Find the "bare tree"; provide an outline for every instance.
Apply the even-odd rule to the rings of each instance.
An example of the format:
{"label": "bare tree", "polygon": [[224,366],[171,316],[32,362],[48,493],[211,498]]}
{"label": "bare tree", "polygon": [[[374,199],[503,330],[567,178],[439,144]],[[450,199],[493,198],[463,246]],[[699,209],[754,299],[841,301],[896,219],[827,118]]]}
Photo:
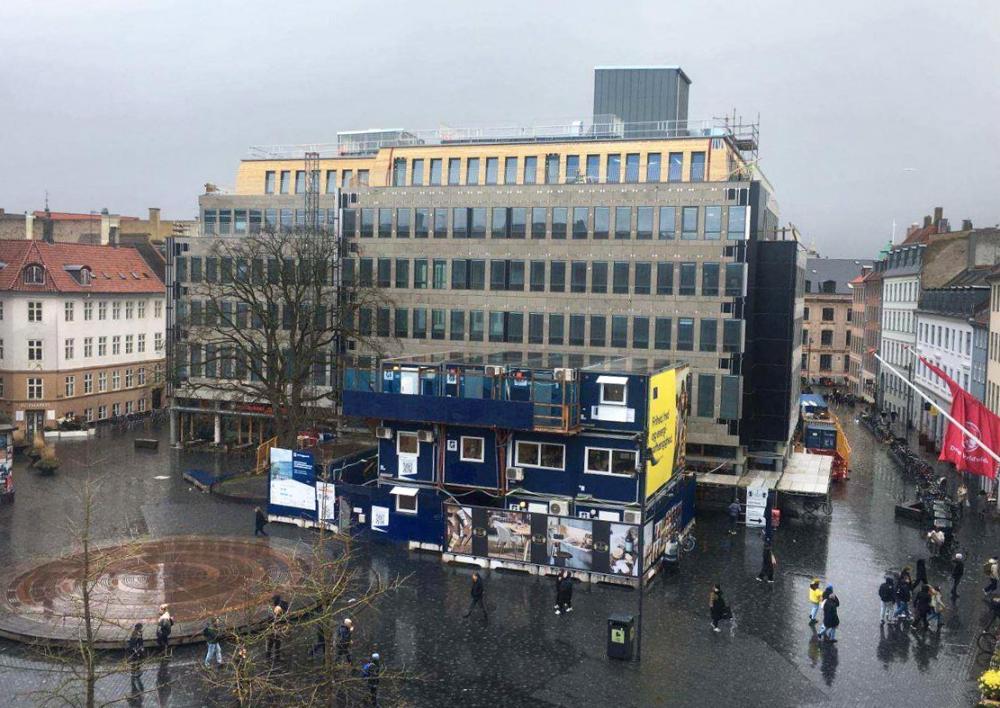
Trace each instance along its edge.
{"label": "bare tree", "polygon": [[349,340],[361,350],[379,354],[379,342],[385,339],[391,302],[384,291],[374,286],[369,273],[356,278],[353,271],[342,271],[336,240],[324,234],[268,231],[214,242],[206,259],[205,277],[190,285],[187,306],[178,310],[178,325],[182,333],[174,371],[180,382],[179,395],[202,392],[231,401],[265,404],[270,408],[279,445],[291,447],[299,430],[318,420],[336,418],[337,380]]}
{"label": "bare tree", "polygon": [[[246,579],[246,596],[260,596],[263,583],[275,583],[271,589],[289,602],[289,611],[281,620],[268,622],[251,631],[230,634],[227,652],[231,655],[228,670],[204,670],[205,681],[214,689],[230,695],[239,705],[330,706],[368,705],[371,685],[361,674],[360,670],[373,646],[357,635],[352,642],[353,665],[336,659],[336,631],[345,618],[352,618],[357,628],[377,612],[379,603],[402,586],[406,578],[383,578],[368,570],[353,550],[350,538],[321,529],[308,547],[305,571],[291,583],[277,582],[271,579]],[[416,679],[406,669],[388,662],[378,677],[379,693],[394,696],[403,682]],[[275,638],[283,644],[282,658],[278,658],[270,651]],[[241,619],[244,624],[250,624],[250,616]],[[356,634],[367,635],[362,628]]]}

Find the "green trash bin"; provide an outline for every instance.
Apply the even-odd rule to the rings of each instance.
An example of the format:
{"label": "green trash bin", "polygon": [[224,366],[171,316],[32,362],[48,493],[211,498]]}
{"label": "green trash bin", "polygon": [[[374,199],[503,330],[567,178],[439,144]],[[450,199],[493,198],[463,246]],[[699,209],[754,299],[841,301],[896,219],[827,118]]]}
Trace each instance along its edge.
{"label": "green trash bin", "polygon": [[620,613],[610,614],[608,621],[607,644],[607,652],[608,658],[623,660],[631,660],[634,654],[635,632],[635,623],[633,615]]}

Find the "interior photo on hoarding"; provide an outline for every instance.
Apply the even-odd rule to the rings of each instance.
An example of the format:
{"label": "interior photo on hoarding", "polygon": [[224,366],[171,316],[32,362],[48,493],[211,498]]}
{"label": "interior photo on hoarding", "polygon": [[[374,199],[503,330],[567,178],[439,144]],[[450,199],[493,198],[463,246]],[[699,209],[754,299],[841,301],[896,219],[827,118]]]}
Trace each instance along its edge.
{"label": "interior photo on hoarding", "polygon": [[504,511],[490,511],[488,531],[489,557],[526,562],[530,561],[530,544],[531,534],[530,515],[524,512]]}
{"label": "interior photo on hoarding", "polygon": [[472,554],[472,515],[471,508],[453,505],[446,505],[445,509],[448,523],[447,540],[447,547],[450,552],[455,553]]}
{"label": "interior photo on hoarding", "polygon": [[562,517],[549,517],[547,532],[547,552],[549,564],[556,566],[589,571],[593,566],[593,545],[592,522],[588,519],[577,519]]}
{"label": "interior photo on hoarding", "polygon": [[639,573],[636,563],[638,557],[639,537],[639,531],[637,526],[622,524],[610,523],[610,552],[611,572],[615,574],[635,576]]}

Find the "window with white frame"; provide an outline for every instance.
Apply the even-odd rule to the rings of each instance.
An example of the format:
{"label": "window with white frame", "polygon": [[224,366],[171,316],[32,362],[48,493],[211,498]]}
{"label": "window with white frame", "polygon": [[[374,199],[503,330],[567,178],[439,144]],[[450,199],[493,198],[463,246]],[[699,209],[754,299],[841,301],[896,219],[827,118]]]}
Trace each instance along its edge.
{"label": "window with white frame", "polygon": [[162,301],[156,300],[154,303],[154,317],[159,318],[162,316]]}
{"label": "window with white frame", "polygon": [[129,300],[125,302],[125,319],[133,319],[134,313],[134,301]]}
{"label": "window with white frame", "polygon": [[35,339],[27,340],[28,361],[41,361],[43,357],[42,340]]}
{"label": "window with white frame", "polygon": [[42,302],[34,301],[28,301],[28,322],[42,322]]}
{"label": "window with white frame", "polygon": [[107,320],[107,301],[100,301],[98,304],[98,320]]}
{"label": "window with white frame", "polygon": [[87,373],[83,375],[83,394],[91,394],[93,391],[93,373]]}
{"label": "window with white frame", "polygon": [[65,397],[71,397],[75,396],[75,375],[65,376]]}
{"label": "window with white frame", "polygon": [[120,370],[114,370],[112,373],[112,390],[120,390],[121,386],[121,375]]}
{"label": "window with white frame", "polygon": [[145,412],[146,410],[146,400],[145,398],[141,398],[137,401],[138,411],[141,412]]}
{"label": "window with white frame", "polygon": [[129,388],[133,387],[134,383],[134,373],[132,368],[127,368],[125,371],[125,387]]}
{"label": "window with white frame", "polygon": [[146,345],[146,334],[137,334],[137,353],[145,353]]}
{"label": "window with white frame", "polygon": [[28,284],[45,284],[45,275],[43,266],[36,264],[30,264],[25,267],[22,272],[23,279],[23,283]]}
{"label": "window with white frame", "polygon": [[600,384],[600,403],[603,405],[614,405],[623,406],[627,404],[627,392],[626,388],[627,380],[625,377],[614,377],[602,376],[597,379]]}
{"label": "window with white frame", "polygon": [[112,338],[112,355],[120,355],[121,351],[121,335],[114,335]]}
{"label": "window with white frame", "polygon": [[93,422],[94,418],[94,409],[89,407],[84,409],[84,418],[86,422]]}
{"label": "window with white frame", "polygon": [[112,416],[116,417],[120,415],[120,409],[121,411],[120,403],[116,402],[112,404],[111,409]]}
{"label": "window with white frame", "polygon": [[84,340],[83,356],[86,358],[92,357],[93,353],[93,337],[85,337]]}
{"label": "window with white frame", "polygon": [[460,439],[460,460],[464,462],[484,462],[484,438],[480,437],[462,436]]}
{"label": "window with white frame", "polygon": [[31,377],[27,379],[27,400],[41,400],[43,397],[43,379]]}
{"label": "window with white frame", "polygon": [[98,339],[98,356],[105,356],[107,353],[107,336],[100,336]]}
{"label": "window with white frame", "polygon": [[132,414],[134,411],[134,402],[130,400],[125,402],[125,414]]}
{"label": "window with white frame", "polygon": [[5,385],[4,380],[1,376],[0,379],[0,399],[3,399],[5,396]]}
{"label": "window with white frame", "polygon": [[139,300],[136,304],[136,316],[140,319],[145,318],[146,303],[145,300]]}
{"label": "window with white frame", "polygon": [[98,373],[98,392],[107,392],[107,372],[103,371]]}
{"label": "window with white frame", "polygon": [[125,354],[132,354],[134,350],[134,336],[130,334],[125,336]]}
{"label": "window with white frame", "polygon": [[401,513],[416,514],[418,513],[418,500],[417,495],[395,494],[396,500],[396,511]]}
{"label": "window with white frame", "polygon": [[70,322],[74,321],[74,303],[70,301],[64,303],[64,318],[66,322]]}
{"label": "window with white frame", "polygon": [[66,338],[64,341],[64,359],[70,360],[74,358],[75,346],[75,338]]}
{"label": "window with white frame", "polygon": [[622,476],[632,476],[636,473],[637,455],[636,450],[625,450],[604,448],[588,447],[585,450],[585,472],[591,474],[608,474]]}
{"label": "window with white frame", "polygon": [[102,420],[107,418],[107,407],[104,405],[100,405],[97,410],[98,420]]}
{"label": "window with white frame", "polygon": [[0,359],[1,361],[4,357],[4,341],[1,337],[0,340]]}
{"label": "window with white frame", "polygon": [[419,455],[419,443],[417,433],[413,432],[397,431],[397,454],[402,454]]}
{"label": "window with white frame", "polygon": [[160,332],[155,332],[154,335],[154,350],[158,352],[163,350],[163,334]]}
{"label": "window with white frame", "polygon": [[119,320],[121,317],[121,301],[112,301],[112,320]]}
{"label": "window with white frame", "polygon": [[91,321],[93,317],[93,303],[89,301],[85,301],[83,305],[83,319],[86,321]]}
{"label": "window with white frame", "polygon": [[560,444],[523,441],[517,441],[515,448],[515,466],[523,466],[557,470],[565,470],[565,446]]}
{"label": "window with white frame", "polygon": [[0,302],[0,320],[1,322],[4,318],[4,303],[1,299]]}
{"label": "window with white frame", "polygon": [[137,372],[138,385],[143,386],[146,384],[146,368],[140,367]]}

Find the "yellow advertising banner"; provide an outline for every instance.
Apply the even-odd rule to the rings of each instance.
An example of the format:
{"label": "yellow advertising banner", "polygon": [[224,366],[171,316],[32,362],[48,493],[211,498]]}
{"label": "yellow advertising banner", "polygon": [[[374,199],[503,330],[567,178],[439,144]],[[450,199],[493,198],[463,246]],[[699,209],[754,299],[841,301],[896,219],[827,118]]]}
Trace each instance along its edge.
{"label": "yellow advertising banner", "polygon": [[681,367],[650,376],[647,404],[647,461],[645,495],[647,499],[655,493],[672,478],[675,472],[683,470],[685,465],[686,424],[687,420],[689,387],[688,367]]}

